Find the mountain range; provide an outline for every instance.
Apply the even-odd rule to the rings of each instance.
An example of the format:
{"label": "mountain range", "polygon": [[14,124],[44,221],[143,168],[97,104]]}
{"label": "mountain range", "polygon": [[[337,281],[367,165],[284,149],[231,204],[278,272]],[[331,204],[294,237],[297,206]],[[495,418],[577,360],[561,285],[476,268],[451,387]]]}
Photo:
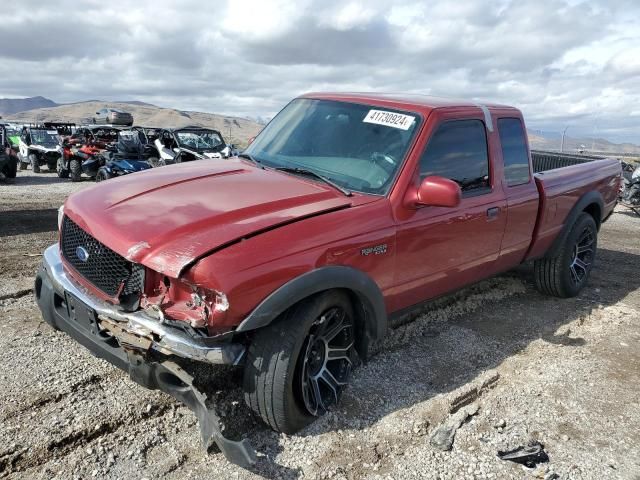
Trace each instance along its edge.
{"label": "mountain range", "polygon": [[[4,120],[20,123],[53,121],[70,122],[81,124],[91,123],[96,112],[103,108],[115,108],[127,111],[133,115],[135,124],[154,127],[172,128],[196,125],[219,130],[227,142],[237,144],[241,146],[246,144],[249,138],[253,137],[263,128],[263,124],[245,118],[159,107],[151,104],[139,101],[130,101],[108,102],[97,100],[91,100],[66,104],[58,104],[41,96],[18,100],[0,99],[0,112],[4,113]],[[18,105],[19,100],[27,110],[13,111],[9,107]]]}
{"label": "mountain range", "polygon": [[[80,124],[90,122],[96,111],[106,107],[123,109],[133,114],[135,124],[149,126],[168,127],[180,127],[190,125],[198,125],[219,130],[226,138],[228,142],[243,145],[260,131],[267,121],[260,117],[254,119],[159,107],[142,101],[121,101],[107,102],[99,100],[90,100],[65,104],[60,104],[41,96],[21,99],[0,99],[0,113],[6,120],[20,122],[55,121],[66,121]],[[602,138],[568,137],[564,141],[564,150],[568,152],[579,150],[592,150],[600,152],[631,153],[640,154],[640,146],[629,143],[617,144]],[[561,136],[558,132],[550,132],[529,129],[528,133],[531,149],[560,150]]]}
{"label": "mountain range", "polygon": [[54,107],[58,106],[58,104],[51,100],[41,96],[35,96],[37,97],[20,98],[16,99],[2,98],[0,100],[0,115],[9,115],[25,111],[41,108]]}

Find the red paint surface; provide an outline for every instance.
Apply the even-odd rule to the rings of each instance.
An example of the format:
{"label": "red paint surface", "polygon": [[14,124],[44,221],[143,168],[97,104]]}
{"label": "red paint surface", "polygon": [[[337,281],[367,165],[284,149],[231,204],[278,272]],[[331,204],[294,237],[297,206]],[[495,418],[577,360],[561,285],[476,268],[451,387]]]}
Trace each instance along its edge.
{"label": "red paint surface", "polygon": [[[604,217],[614,206],[620,167],[617,161],[604,160],[548,172],[531,178],[527,184],[509,188],[503,180],[503,166],[496,120],[501,117],[521,117],[520,111],[506,106],[489,105],[494,129],[486,132],[489,144],[491,193],[462,199],[458,207],[416,207],[405,200],[418,188],[418,162],[431,134],[442,121],[454,119],[485,119],[482,109],[471,103],[414,96],[396,97],[349,94],[311,94],[307,97],[347,101],[414,112],[423,118],[422,127],[387,198],[359,193],[350,198],[323,184],[279,172],[263,170],[244,160],[198,161],[136,173],[102,183],[70,196],[64,210],[76,223],[118,253],[163,275],[150,276],[158,281],[165,275],[173,281],[226,293],[231,308],[211,318],[208,326],[213,333],[236,325],[269,294],[298,275],[325,265],[347,265],[367,273],[384,293],[388,313],[397,311],[508,269],[545,252],[560,231],[571,208],[584,193],[593,190],[600,191],[606,202]],[[386,245],[385,254],[361,255],[364,248]],[[175,288],[177,300],[185,299],[185,288]],[[157,293],[155,286],[147,284],[149,296]],[[487,216],[488,209],[497,209],[496,216]]]}

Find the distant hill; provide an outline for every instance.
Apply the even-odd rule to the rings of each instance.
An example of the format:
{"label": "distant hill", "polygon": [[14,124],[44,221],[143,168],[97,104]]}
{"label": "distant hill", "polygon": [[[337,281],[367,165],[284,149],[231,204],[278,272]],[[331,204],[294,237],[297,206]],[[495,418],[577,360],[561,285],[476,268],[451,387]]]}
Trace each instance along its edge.
{"label": "distant hill", "polygon": [[[564,142],[564,150],[568,152],[580,150],[601,152],[624,153],[640,154],[640,146],[629,143],[614,143],[602,138],[588,138],[586,137],[578,138],[566,136]],[[560,133],[537,130],[529,130],[528,133],[530,145],[532,149],[548,150],[559,150],[562,142],[562,137]]]}
{"label": "distant hill", "polygon": [[125,102],[108,102],[92,100],[70,104],[55,105],[49,108],[39,108],[4,116],[6,120],[22,123],[37,121],[56,121],[73,122],[78,124],[91,123],[94,114],[99,110],[107,107],[121,109],[130,112],[133,116],[135,125],[158,127],[179,127],[191,125],[197,125],[219,130],[227,142],[242,145],[246,145],[249,138],[254,137],[264,126],[250,119],[199,112],[184,111],[168,108],[163,108],[142,102],[133,101]]}
{"label": "distant hill", "polygon": [[56,107],[58,104],[47,98],[40,96],[34,97],[12,99],[4,98],[0,99],[0,115],[10,115],[20,112],[49,107]]}

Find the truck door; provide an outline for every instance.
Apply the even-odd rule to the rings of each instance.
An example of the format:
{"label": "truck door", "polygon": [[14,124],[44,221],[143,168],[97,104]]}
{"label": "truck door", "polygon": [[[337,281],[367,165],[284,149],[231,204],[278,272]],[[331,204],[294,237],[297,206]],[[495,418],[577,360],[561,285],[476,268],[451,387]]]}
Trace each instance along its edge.
{"label": "truck door", "polygon": [[502,171],[490,162],[487,130],[483,116],[462,118],[459,112],[454,116],[442,115],[419,159],[419,172],[420,180],[427,176],[439,176],[456,181],[462,188],[462,201],[457,208],[431,207],[419,208],[397,225],[397,243],[396,286],[392,295],[392,307],[404,308],[455,289],[495,273],[506,220],[504,212],[506,205],[505,195],[500,183]]}
{"label": "truck door", "polygon": [[525,130],[521,118],[515,117],[511,111],[509,116],[497,119],[497,124],[501,148],[502,163],[504,167],[503,185],[507,199],[507,218],[504,237],[502,241],[500,262],[505,268],[509,268],[523,261],[531,242],[538,215],[539,195],[531,170],[531,165]]}

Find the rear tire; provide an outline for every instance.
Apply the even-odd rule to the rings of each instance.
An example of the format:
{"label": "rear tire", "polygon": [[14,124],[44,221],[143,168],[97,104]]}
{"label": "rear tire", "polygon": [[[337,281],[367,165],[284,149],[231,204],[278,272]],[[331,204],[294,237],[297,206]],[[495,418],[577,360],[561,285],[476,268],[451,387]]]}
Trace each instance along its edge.
{"label": "rear tire", "polygon": [[23,156],[19,152],[18,156],[19,170],[26,170],[29,164],[28,159],[26,161]]}
{"label": "rear tire", "polygon": [[555,257],[541,259],[534,262],[534,274],[536,287],[541,293],[562,298],[575,297],[586,284],[595,259],[597,244],[597,227],[595,221],[589,213],[581,213],[575,222],[563,245]]}
{"label": "rear tire", "polygon": [[99,182],[107,180],[113,178],[113,174],[112,176],[106,169],[102,168],[100,169],[99,169],[96,175],[95,180],[97,182]]}
{"label": "rear tire", "polygon": [[327,291],[303,301],[289,309],[271,324],[256,332],[248,351],[243,383],[246,404],[268,425],[276,431],[292,434],[308,425],[338,402],[356,357],[354,346],[355,334],[353,309],[347,294],[337,291]]}
{"label": "rear tire", "polygon": [[36,173],[40,173],[40,168],[39,161],[36,155],[34,154],[29,154],[28,157],[30,163],[32,167],[33,172]]}
{"label": "rear tire", "polygon": [[81,163],[79,160],[75,159],[71,159],[69,163],[69,171],[70,177],[72,182],[77,182],[81,180],[82,168]]}

